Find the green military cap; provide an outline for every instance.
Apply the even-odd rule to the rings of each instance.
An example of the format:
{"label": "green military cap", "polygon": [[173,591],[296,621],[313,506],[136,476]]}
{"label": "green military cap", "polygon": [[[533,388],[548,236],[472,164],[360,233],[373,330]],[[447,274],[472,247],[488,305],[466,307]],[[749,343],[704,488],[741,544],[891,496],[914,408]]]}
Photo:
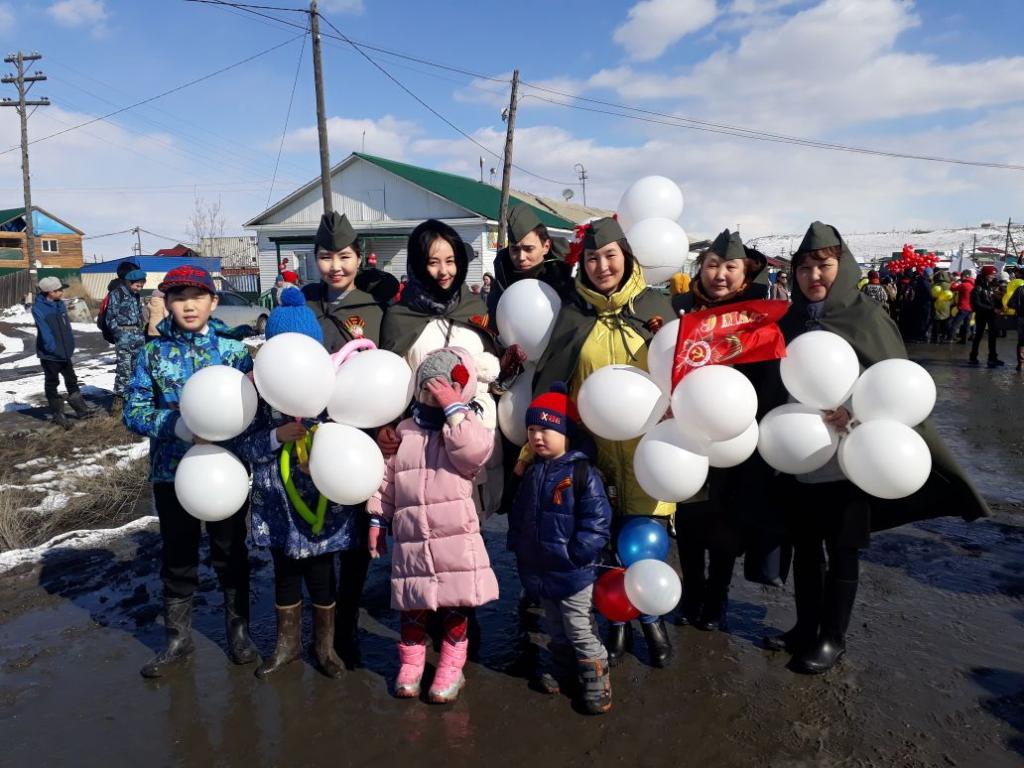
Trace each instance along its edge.
{"label": "green military cap", "polygon": [[617,220],[609,217],[594,220],[587,229],[584,238],[584,249],[589,250],[598,250],[611,243],[624,239],[625,235]]}
{"label": "green military cap", "polygon": [[809,227],[796,253],[803,253],[841,245],[841,240],[839,235],[835,228],[819,221],[815,221]]}
{"label": "green military cap", "polygon": [[334,212],[323,215],[316,235],[315,248],[333,252],[339,251],[355,243],[358,236],[345,215]]}
{"label": "green military cap", "polygon": [[745,258],[747,254],[747,250],[744,245],[740,236],[739,232],[732,232],[728,229],[724,229],[716,238],[708,249],[716,254],[720,258],[725,261]]}
{"label": "green military cap", "polygon": [[508,231],[510,244],[518,243],[523,238],[542,223],[532,208],[525,204],[518,204],[509,211],[507,218]]}

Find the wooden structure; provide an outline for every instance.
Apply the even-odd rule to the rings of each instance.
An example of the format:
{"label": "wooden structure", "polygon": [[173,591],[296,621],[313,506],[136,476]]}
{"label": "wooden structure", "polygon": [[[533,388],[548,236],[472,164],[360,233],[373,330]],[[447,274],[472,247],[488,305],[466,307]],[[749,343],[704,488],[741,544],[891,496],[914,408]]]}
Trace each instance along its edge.
{"label": "wooden structure", "polygon": [[[32,224],[37,265],[41,275],[56,274],[62,277],[76,276],[82,268],[83,262],[82,231],[37,206],[32,206]],[[0,210],[0,275],[29,269],[25,234],[26,222],[26,211],[24,207]]]}

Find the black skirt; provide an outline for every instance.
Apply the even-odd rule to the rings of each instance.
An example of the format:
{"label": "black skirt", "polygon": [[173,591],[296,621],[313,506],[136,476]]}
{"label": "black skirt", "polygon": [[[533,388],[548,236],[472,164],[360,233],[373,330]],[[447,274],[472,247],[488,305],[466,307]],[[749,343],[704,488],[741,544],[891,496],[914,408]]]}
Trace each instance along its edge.
{"label": "black skirt", "polygon": [[871,508],[868,496],[849,481],[842,481],[814,484],[795,482],[790,485],[792,492],[792,504],[787,515],[787,526],[792,542],[797,545],[808,540],[829,542],[840,547],[866,548],[870,543],[871,525]]}

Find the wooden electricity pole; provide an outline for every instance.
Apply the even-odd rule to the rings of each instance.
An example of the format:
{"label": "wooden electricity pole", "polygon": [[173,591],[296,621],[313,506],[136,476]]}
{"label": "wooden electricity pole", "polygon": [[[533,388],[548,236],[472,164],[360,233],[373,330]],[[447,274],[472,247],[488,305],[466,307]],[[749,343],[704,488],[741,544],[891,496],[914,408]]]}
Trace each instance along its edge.
{"label": "wooden electricity pole", "polygon": [[330,161],[324,99],[319,20],[317,0],[310,0],[310,17],[312,44],[313,65],[315,86],[318,136],[320,157],[321,183],[324,208],[324,214],[330,214],[333,210],[330,171]]}
{"label": "wooden electricity pole", "polygon": [[519,80],[519,72],[516,68],[513,73],[510,103],[507,114],[507,126],[500,202],[498,228],[498,248],[507,246],[507,220],[512,163],[513,142]]}
{"label": "wooden electricity pole", "polygon": [[4,62],[16,66],[16,75],[3,77],[0,81],[4,84],[15,84],[19,95],[16,101],[5,97],[0,103],[0,107],[16,107],[20,120],[20,134],[25,215],[25,227],[26,249],[29,272],[34,284],[37,271],[36,266],[28,146],[28,118],[27,107],[49,106],[49,99],[26,100],[26,96],[33,84],[47,79],[40,71],[26,76],[25,63],[36,61],[42,58],[39,53],[24,54],[20,52],[5,57]]}

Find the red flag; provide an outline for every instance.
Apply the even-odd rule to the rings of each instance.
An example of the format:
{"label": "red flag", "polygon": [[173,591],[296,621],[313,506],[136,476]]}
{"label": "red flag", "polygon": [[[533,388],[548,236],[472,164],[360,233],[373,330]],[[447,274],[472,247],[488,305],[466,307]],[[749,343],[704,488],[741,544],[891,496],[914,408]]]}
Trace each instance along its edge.
{"label": "red flag", "polygon": [[789,301],[751,300],[685,314],[681,319],[677,338],[672,376],[673,389],[684,376],[696,369],[711,364],[735,364],[758,362],[785,357],[785,342],[777,323],[789,309]]}

